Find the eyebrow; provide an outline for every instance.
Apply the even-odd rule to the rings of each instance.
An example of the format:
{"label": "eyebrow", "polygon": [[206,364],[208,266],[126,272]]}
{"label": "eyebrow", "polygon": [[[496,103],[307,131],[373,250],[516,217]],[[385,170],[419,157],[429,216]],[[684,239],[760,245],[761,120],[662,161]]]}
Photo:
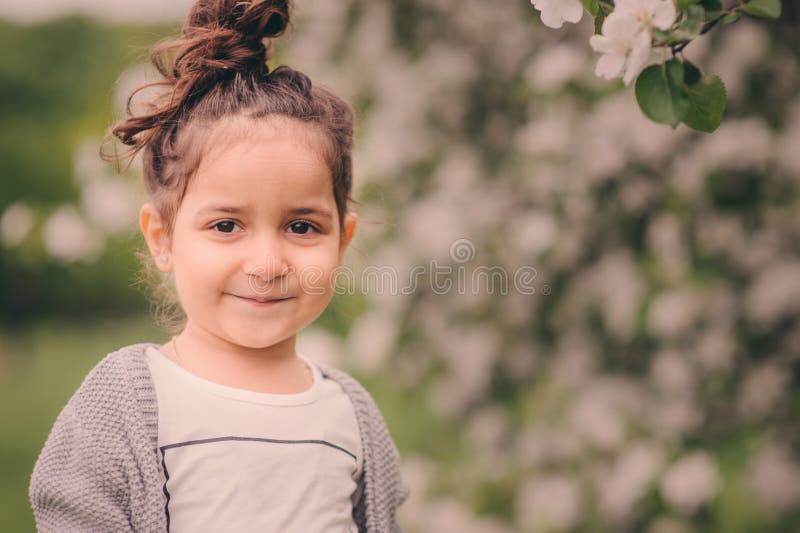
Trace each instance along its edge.
{"label": "eyebrow", "polygon": [[[220,212],[235,214],[240,214],[245,213],[249,210],[247,206],[210,205],[197,210],[197,216],[202,215],[207,213]],[[320,207],[297,207],[288,211],[289,214],[294,215],[311,215],[315,214],[323,217],[332,218],[333,216],[330,210]]]}

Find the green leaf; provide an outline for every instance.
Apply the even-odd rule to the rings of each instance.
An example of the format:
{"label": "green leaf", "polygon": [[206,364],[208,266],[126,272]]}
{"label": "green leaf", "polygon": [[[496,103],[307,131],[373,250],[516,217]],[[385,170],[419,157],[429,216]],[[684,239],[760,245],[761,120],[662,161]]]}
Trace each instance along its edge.
{"label": "green leaf", "polygon": [[685,18],[679,24],[673,33],[676,38],[683,40],[691,40],[699,35],[706,19],[705,9],[699,5],[690,5],[687,10]]}
{"label": "green leaf", "polygon": [[657,28],[652,28],[652,34],[653,38],[658,42],[668,44],[682,40],[680,38],[673,34],[673,32],[665,31],[661,30]]}
{"label": "green leaf", "polygon": [[684,82],[687,86],[692,85],[696,83],[701,79],[703,75],[699,68],[690,62],[685,60],[684,65]]}
{"label": "green leaf", "polygon": [[705,20],[707,21],[715,19],[719,16],[723,9],[722,5],[721,0],[700,0],[699,3],[705,10]]}
{"label": "green leaf", "polygon": [[683,120],[687,113],[690,105],[689,98],[684,81],[684,67],[682,63],[674,58],[661,65],[653,65],[645,69],[639,76],[636,82],[635,91],[637,101],[644,114],[654,122],[671,125],[673,129]]}
{"label": "green leaf", "polygon": [[765,18],[778,18],[781,13],[781,0],[751,0],[751,1],[743,5],[743,10],[747,13],[753,16]]}
{"label": "green leaf", "polygon": [[700,0],[677,0],[676,7],[679,12],[685,10],[691,5],[697,4]]}
{"label": "green leaf", "polygon": [[[697,68],[687,63],[685,75],[690,105],[683,122],[689,127],[699,131],[712,132],[720,125],[726,105],[726,92],[724,84],[718,76],[703,76]],[[688,80],[693,80],[690,84]]]}
{"label": "green leaf", "polygon": [[736,11],[723,16],[720,20],[720,25],[727,25],[733,23],[737,21],[741,18],[742,14],[740,11]]}
{"label": "green leaf", "polygon": [[582,4],[586,10],[592,17],[596,17],[600,10],[598,0],[581,0]]}

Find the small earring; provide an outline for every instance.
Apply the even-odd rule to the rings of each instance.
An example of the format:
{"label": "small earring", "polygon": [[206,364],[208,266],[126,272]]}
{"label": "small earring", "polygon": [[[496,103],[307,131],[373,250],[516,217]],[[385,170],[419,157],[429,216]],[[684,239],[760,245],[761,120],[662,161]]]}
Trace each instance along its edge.
{"label": "small earring", "polygon": [[161,255],[160,258],[161,263],[166,263],[167,261],[167,256],[165,255]]}

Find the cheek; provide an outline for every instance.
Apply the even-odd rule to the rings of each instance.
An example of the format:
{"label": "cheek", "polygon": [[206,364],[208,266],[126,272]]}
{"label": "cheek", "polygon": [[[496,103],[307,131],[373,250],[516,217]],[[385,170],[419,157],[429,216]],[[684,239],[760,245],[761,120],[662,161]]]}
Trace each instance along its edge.
{"label": "cheek", "polygon": [[200,239],[195,239],[191,241],[187,240],[182,241],[180,245],[173,248],[173,252],[176,283],[179,289],[189,289],[198,295],[207,293],[216,290],[230,265],[230,261],[227,255],[223,254],[209,246]]}
{"label": "cheek", "polygon": [[332,283],[332,278],[338,265],[338,257],[335,251],[333,252],[329,249],[323,250],[316,250],[303,255],[303,256],[296,266],[298,275],[298,281],[302,287],[311,288],[324,288],[329,287]]}

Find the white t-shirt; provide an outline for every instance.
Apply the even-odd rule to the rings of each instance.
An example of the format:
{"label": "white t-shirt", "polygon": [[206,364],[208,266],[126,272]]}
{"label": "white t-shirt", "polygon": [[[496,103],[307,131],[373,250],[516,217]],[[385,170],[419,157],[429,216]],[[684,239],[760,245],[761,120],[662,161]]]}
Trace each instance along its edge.
{"label": "white t-shirt", "polygon": [[168,532],[278,532],[285,533],[358,532],[351,512],[361,494],[357,481],[361,474],[363,460],[360,436],[354,410],[348,396],[334,380],[324,378],[316,364],[304,356],[297,354],[312,370],[314,382],[310,388],[298,394],[273,394],[244,390],[215,383],[190,373],[154,347],[148,347],[146,354],[158,400],[158,445],[162,468],[166,478],[165,486]]}

